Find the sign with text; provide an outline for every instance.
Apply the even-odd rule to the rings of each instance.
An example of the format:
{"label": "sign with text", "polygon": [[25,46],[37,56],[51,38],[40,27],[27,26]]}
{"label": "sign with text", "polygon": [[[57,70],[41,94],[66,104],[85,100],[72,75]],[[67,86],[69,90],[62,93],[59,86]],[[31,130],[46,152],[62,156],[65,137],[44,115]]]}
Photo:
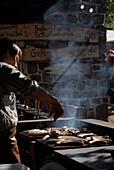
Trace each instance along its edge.
{"label": "sign with text", "polygon": [[9,25],[0,25],[0,38],[6,37],[15,40],[71,40],[79,42],[98,42],[98,34],[97,29],[87,28],[76,27],[76,26],[63,25],[49,24],[34,23],[32,24],[27,24]]}
{"label": "sign with text", "polygon": [[84,51],[81,56],[78,57],[81,58],[92,58],[96,57],[95,58],[99,56],[99,47],[97,45],[85,46],[69,47],[64,48],[52,49],[37,48],[33,46],[27,45],[25,49],[24,47],[22,51],[23,52],[23,56],[22,56],[21,60],[26,61],[47,60],[54,59],[65,60],[73,58],[76,58],[80,51]]}

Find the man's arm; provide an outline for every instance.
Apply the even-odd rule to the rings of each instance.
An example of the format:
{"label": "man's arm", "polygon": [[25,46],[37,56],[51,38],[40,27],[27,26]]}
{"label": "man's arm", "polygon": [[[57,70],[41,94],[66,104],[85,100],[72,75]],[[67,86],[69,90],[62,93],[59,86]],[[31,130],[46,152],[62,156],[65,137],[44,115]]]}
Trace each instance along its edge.
{"label": "man's arm", "polygon": [[49,116],[53,115],[55,121],[57,118],[62,116],[64,111],[63,107],[61,105],[56,97],[52,95],[39,85],[36,81],[32,80],[23,74],[18,70],[14,67],[10,65],[6,64],[1,64],[0,67],[0,79],[3,80],[4,85],[10,93],[12,90],[15,93],[29,98],[30,99],[37,99],[41,101],[46,103],[51,104]]}
{"label": "man's arm", "polygon": [[51,104],[58,104],[58,99],[47,91],[43,88],[40,86],[38,88],[37,94],[35,95],[35,99],[37,99],[43,102]]}
{"label": "man's arm", "polygon": [[52,114],[55,122],[56,120],[56,119],[60,117],[64,114],[64,110],[62,106],[59,102],[57,98],[56,97],[52,95],[44,89],[41,87],[40,87],[35,97],[35,99],[37,99],[43,102],[50,104],[50,109],[49,116],[52,116]]}

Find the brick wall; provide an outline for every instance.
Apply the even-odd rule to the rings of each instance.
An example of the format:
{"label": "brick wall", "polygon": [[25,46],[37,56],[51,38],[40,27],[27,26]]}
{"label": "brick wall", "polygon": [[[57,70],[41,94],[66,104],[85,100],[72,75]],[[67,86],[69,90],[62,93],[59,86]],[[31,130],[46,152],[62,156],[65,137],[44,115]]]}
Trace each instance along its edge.
{"label": "brick wall", "polygon": [[[103,119],[107,119],[107,86],[105,57],[106,47],[106,31],[103,25],[105,21],[105,0],[83,0],[83,4],[82,4],[80,0],[59,0],[56,4],[50,7],[45,13],[43,17],[44,19],[42,23],[37,22],[35,23],[15,25],[11,26],[7,26],[1,25],[0,28],[1,30],[0,37],[6,37],[16,40],[17,44],[22,48],[23,52],[23,57],[20,66],[21,71],[25,74],[34,79],[41,85],[59,98],[60,101],[64,104],[65,110],[65,116],[73,116],[90,118]],[[42,109],[47,112],[49,108],[46,104],[42,104]],[[84,9],[81,9],[82,6],[84,3]],[[89,12],[92,7],[93,12]],[[70,107],[71,105],[76,107]]]}

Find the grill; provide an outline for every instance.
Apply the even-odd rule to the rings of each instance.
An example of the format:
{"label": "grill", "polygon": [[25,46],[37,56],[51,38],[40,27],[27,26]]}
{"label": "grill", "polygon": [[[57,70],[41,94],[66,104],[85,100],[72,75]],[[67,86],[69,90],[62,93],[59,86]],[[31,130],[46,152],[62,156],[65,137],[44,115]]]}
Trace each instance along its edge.
{"label": "grill", "polygon": [[[19,146],[21,149],[21,153],[24,161],[23,163],[28,166],[32,169],[37,170],[35,169],[40,169],[43,165],[48,163],[51,162],[57,162],[65,168],[69,170],[70,170],[73,165],[74,169],[78,168],[97,169],[103,169],[104,167],[107,169],[111,168],[113,164],[113,159],[111,155],[112,150],[113,152],[114,136],[114,128],[113,124],[107,122],[91,119],[81,119],[65,118],[61,118],[54,123],[54,127],[59,127],[67,125],[69,127],[74,127],[79,129],[83,127],[98,135],[102,135],[103,136],[108,135],[112,141],[110,145],[89,146],[87,145],[80,146],[70,145],[57,146],[53,144],[45,144],[39,141],[44,136],[32,136],[25,134],[22,133],[23,130],[28,129],[32,129],[37,128],[42,129],[48,127],[50,127],[50,119],[27,121],[19,122],[18,125],[18,131],[22,131],[18,133],[19,142]],[[28,165],[28,161],[29,159],[29,161],[30,165]],[[28,156],[28,160],[27,159]]]}

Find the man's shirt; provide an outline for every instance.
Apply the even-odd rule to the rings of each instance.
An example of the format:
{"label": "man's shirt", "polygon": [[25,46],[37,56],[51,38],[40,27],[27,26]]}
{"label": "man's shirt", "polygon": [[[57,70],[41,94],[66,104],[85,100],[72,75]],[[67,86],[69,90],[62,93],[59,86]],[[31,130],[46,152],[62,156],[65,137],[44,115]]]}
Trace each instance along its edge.
{"label": "man's shirt", "polygon": [[21,95],[25,97],[27,97],[31,99],[34,98],[34,97],[40,88],[40,87],[37,82],[30,79],[20,72],[19,70],[12,66],[6,63],[2,62],[0,62],[0,132],[8,129],[12,127],[17,125],[18,118],[17,114],[16,105],[16,98],[15,94]]}

